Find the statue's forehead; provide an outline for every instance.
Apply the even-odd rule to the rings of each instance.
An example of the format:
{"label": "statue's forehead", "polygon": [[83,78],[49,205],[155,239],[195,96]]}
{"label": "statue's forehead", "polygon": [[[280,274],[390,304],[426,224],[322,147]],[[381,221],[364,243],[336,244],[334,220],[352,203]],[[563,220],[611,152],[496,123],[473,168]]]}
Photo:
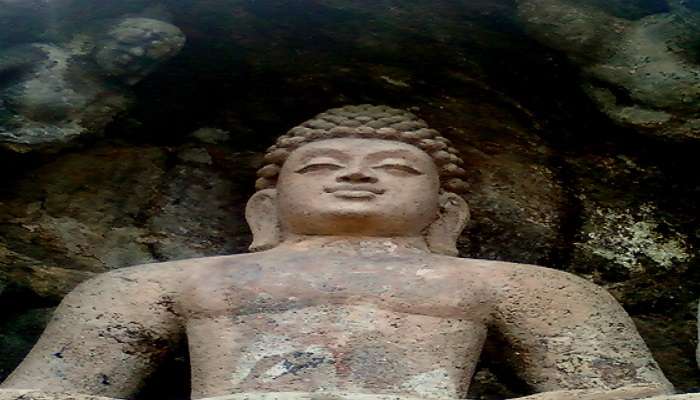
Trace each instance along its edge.
{"label": "statue's forehead", "polygon": [[334,139],[325,139],[305,144],[294,150],[290,155],[288,161],[295,160],[300,160],[318,155],[327,155],[332,156],[333,154],[344,155],[352,157],[361,157],[375,155],[379,155],[392,156],[405,158],[419,162],[433,162],[431,157],[425,152],[419,148],[409,144],[397,141],[378,139],[354,138],[338,138]]}

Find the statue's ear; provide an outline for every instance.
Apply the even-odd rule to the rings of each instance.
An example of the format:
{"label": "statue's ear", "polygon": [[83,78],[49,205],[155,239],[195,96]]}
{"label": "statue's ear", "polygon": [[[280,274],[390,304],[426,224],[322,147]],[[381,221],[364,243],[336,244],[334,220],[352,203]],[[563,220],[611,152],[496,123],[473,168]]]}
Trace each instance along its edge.
{"label": "statue's ear", "polygon": [[443,192],[440,196],[440,208],[438,218],[428,228],[426,232],[426,241],[431,251],[435,253],[453,256],[458,256],[458,251],[456,245],[458,238],[469,220],[470,214],[468,205],[464,199],[456,194],[448,192]]}
{"label": "statue's ear", "polygon": [[246,206],[245,217],[253,235],[253,241],[249,248],[250,251],[263,251],[277,246],[281,240],[281,236],[278,217],[277,216],[276,189],[265,189],[257,192],[250,198]]}

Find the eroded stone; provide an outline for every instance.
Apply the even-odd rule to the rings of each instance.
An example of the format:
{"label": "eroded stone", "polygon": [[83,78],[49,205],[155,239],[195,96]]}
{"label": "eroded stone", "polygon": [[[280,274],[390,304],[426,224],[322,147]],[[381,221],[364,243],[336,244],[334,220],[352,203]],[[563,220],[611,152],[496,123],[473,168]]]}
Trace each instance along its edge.
{"label": "eroded stone", "polygon": [[[392,136],[350,125],[340,130],[307,122],[304,126],[320,131],[316,139],[289,133],[269,151],[288,150],[276,177],[251,197],[245,214],[254,235],[251,254],[190,259],[125,268],[95,277],[76,288],[65,299],[41,339],[15,372],[2,384],[3,388],[54,390],[125,398],[136,394],[144,380],[186,335],[189,350],[193,397],[257,396],[249,393],[312,392],[312,398],[338,397],[334,393],[368,393],[360,396],[405,396],[430,399],[462,398],[467,391],[488,332],[504,341],[503,355],[537,394],[530,399],[578,398],[582,399],[637,398],[672,393],[672,388],[652,358],[629,317],[606,291],[570,274],[532,265],[454,258],[456,243],[469,215],[467,203],[448,189],[438,167],[457,151],[426,144],[396,128]],[[340,109],[333,112],[356,121],[379,110],[416,123],[401,125],[412,131],[426,125],[404,111],[364,105]],[[434,141],[449,143],[435,134]]]}

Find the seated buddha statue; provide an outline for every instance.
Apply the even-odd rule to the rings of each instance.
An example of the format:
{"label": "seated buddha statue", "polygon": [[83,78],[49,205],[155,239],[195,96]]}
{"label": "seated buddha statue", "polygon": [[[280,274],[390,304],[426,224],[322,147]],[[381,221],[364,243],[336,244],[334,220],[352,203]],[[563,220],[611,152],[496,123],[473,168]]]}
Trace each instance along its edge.
{"label": "seated buddha statue", "polygon": [[276,399],[464,399],[488,334],[500,337],[514,369],[534,393],[527,399],[635,399],[672,394],[673,389],[654,360],[629,316],[605,290],[571,274],[543,267],[506,262],[457,258],[456,242],[469,216],[468,206],[460,195],[465,189],[462,161],[450,142],[411,113],[387,107],[363,105],[332,109],[282,135],[267,153],[256,184],[258,190],[247,203],[246,216],[254,237],[250,253],[183,260],[130,267],[100,275],[80,285],[62,301],[36,346],[1,386],[0,399],[16,399],[18,393],[66,393],[124,399],[135,396],[168,353],[182,342],[187,344],[191,366],[191,399],[267,400]]}

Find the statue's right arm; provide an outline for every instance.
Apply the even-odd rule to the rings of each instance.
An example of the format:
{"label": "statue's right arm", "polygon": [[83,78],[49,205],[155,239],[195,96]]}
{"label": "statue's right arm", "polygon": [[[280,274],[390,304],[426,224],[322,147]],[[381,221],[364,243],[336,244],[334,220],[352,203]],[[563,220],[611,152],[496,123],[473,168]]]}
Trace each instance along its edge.
{"label": "statue's right arm", "polygon": [[129,398],[139,390],[144,380],[166,354],[180,339],[181,329],[177,311],[174,307],[176,295],[171,284],[165,285],[155,277],[170,276],[171,269],[158,274],[158,265],[127,268],[101,275],[83,283],[66,296],[55,312],[51,321],[35,346],[15,371],[0,385],[1,389],[33,389],[50,392],[62,392],[95,395],[118,398]]}
{"label": "statue's right arm", "polygon": [[626,400],[673,394],[673,387],[665,377],[636,329],[632,320],[613,297],[602,288],[574,275],[546,268],[510,264],[504,269],[510,276],[498,290],[500,297],[493,327],[497,333],[511,347],[505,355],[519,375],[538,394],[528,398],[534,400],[574,399],[583,400],[601,400],[605,399]]}

